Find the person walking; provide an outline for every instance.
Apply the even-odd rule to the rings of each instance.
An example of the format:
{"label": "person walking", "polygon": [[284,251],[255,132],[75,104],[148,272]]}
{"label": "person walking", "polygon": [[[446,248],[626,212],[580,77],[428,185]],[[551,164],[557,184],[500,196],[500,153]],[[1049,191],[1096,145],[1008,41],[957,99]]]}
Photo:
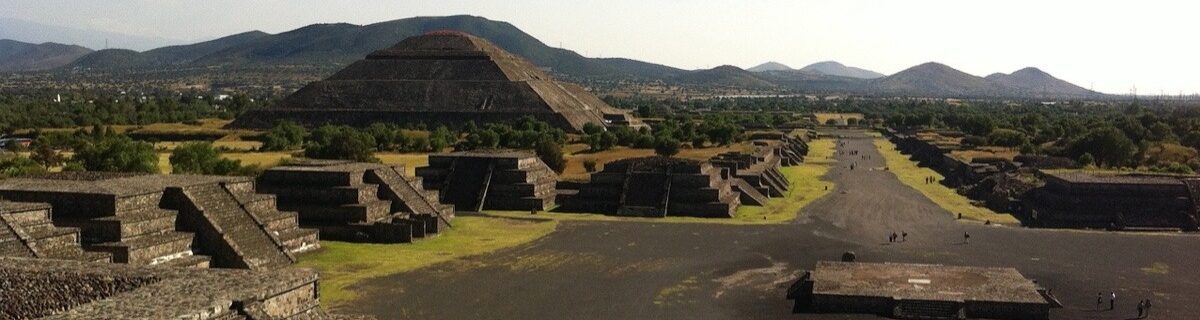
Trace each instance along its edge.
{"label": "person walking", "polygon": [[1137,319],[1142,319],[1143,317],[1144,312],[1145,308],[1145,301],[1143,300],[1144,301],[1139,301],[1139,302],[1136,307],[1137,313]]}
{"label": "person walking", "polygon": [[1103,294],[1100,292],[1097,293],[1096,302],[1096,309],[1099,310],[1101,309],[1103,302]]}
{"label": "person walking", "polygon": [[1116,292],[1111,292],[1110,295],[1110,301],[1109,299],[1110,305],[1109,310],[1115,310],[1115,301],[1117,297],[1115,293]]}
{"label": "person walking", "polygon": [[1145,317],[1148,317],[1149,315],[1150,310],[1152,306],[1152,304],[1150,299],[1147,299],[1146,298],[1144,308],[1145,306]]}
{"label": "person walking", "polygon": [[964,233],[963,235],[964,239],[964,244],[969,244],[969,241],[970,237],[969,233],[965,232]]}
{"label": "person walking", "polygon": [[906,238],[908,234],[907,233],[906,231],[902,231],[901,236],[902,236],[901,240],[902,242],[906,242]]}

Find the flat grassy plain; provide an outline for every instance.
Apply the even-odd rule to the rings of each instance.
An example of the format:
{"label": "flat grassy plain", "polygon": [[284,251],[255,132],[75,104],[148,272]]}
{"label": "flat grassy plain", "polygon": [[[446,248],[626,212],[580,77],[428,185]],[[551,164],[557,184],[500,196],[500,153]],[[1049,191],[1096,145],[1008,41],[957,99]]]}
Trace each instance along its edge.
{"label": "flat grassy plain", "polygon": [[321,250],[300,256],[297,266],[318,270],[321,278],[320,292],[323,305],[334,306],[345,305],[358,297],[352,289],[354,285],[373,278],[382,277],[413,270],[443,262],[512,247],[536,240],[553,232],[557,226],[557,221],[538,221],[472,216],[462,216],[452,220],[454,227],[430,239],[424,239],[406,244],[369,244],[328,241],[321,241]]}
{"label": "flat grassy plain", "polygon": [[905,184],[917,190],[939,206],[954,214],[961,213],[964,219],[969,219],[979,221],[990,221],[994,223],[1013,225],[1019,224],[1019,220],[1008,214],[998,213],[986,208],[973,205],[970,200],[959,194],[955,190],[938,183],[929,184],[924,182],[924,178],[932,176],[939,180],[946,178],[934,170],[918,166],[915,162],[911,161],[909,156],[902,154],[893,143],[885,139],[877,138],[874,143],[884,157],[889,171],[895,175]]}
{"label": "flat grassy plain", "polygon": [[834,141],[826,139],[818,139],[809,143],[810,151],[804,163],[797,166],[781,168],[781,171],[789,181],[790,187],[785,196],[771,199],[763,206],[740,206],[732,219],[683,217],[646,218],[634,217],[619,217],[593,213],[574,213],[540,212],[536,215],[532,215],[527,211],[488,211],[484,213],[489,216],[551,220],[614,221],[673,223],[701,223],[747,225],[776,224],[788,222],[796,218],[809,203],[829,193],[834,185],[820,178],[833,166],[835,161],[829,158],[833,151]]}

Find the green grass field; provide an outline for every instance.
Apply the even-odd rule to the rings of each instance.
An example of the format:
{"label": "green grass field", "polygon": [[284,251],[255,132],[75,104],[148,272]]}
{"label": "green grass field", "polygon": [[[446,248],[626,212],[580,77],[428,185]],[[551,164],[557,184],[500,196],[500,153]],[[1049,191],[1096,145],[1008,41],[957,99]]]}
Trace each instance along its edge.
{"label": "green grass field", "polygon": [[502,217],[515,217],[554,220],[617,221],[631,221],[669,223],[705,223],[745,225],[750,224],[776,224],[794,220],[809,203],[827,194],[833,185],[829,182],[820,179],[830,169],[834,162],[830,157],[833,152],[834,141],[826,139],[820,139],[810,142],[810,151],[804,163],[797,166],[781,168],[781,171],[789,181],[790,187],[784,197],[770,198],[765,206],[740,206],[732,219],[681,217],[647,218],[631,217],[619,217],[600,214],[540,212],[536,215],[531,215],[526,211],[487,211],[487,215]]}
{"label": "green grass field", "polygon": [[1019,224],[1019,221],[1009,214],[997,213],[989,209],[971,204],[970,200],[959,194],[955,190],[938,183],[932,184],[924,183],[924,178],[932,176],[939,180],[944,180],[944,176],[929,168],[920,167],[907,156],[901,153],[892,142],[882,139],[875,139],[874,143],[884,157],[889,171],[896,175],[903,183],[917,190],[939,206],[955,215],[961,213],[963,218],[980,221],[990,221],[994,223],[1013,225]]}
{"label": "green grass field", "polygon": [[454,227],[433,238],[420,240],[407,244],[368,244],[327,241],[321,241],[322,248],[315,252],[301,256],[298,266],[316,269],[321,277],[320,293],[323,305],[332,306],[348,303],[357,296],[351,287],[365,280],[406,272],[443,262],[512,247],[533,241],[553,232],[557,226],[556,221],[533,221],[486,217],[464,216],[452,220]]}

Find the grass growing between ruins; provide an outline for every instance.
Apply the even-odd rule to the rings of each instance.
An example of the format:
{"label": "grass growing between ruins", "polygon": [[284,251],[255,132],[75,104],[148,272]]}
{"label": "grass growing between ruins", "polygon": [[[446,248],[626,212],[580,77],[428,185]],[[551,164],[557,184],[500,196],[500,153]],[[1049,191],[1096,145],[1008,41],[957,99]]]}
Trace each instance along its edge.
{"label": "grass growing between ruins", "polygon": [[994,223],[1013,225],[1019,224],[1018,220],[1008,214],[997,213],[986,208],[973,205],[967,198],[959,194],[954,190],[939,183],[930,184],[924,183],[924,178],[932,176],[939,180],[945,179],[943,175],[929,168],[920,167],[906,155],[902,154],[893,143],[885,139],[875,139],[874,144],[885,159],[887,168],[905,184],[917,190],[939,206],[955,215],[961,213],[963,218],[979,221],[985,221],[989,220]]}
{"label": "grass growing between ruins", "polygon": [[333,306],[344,305],[357,297],[351,287],[365,280],[401,273],[464,257],[482,254],[527,243],[548,235],[557,228],[556,221],[536,221],[466,216],[453,219],[454,228],[431,239],[425,239],[407,244],[373,244],[321,241],[322,250],[301,256],[298,266],[316,269],[321,275],[320,293],[324,304]]}
{"label": "grass growing between ruins", "polygon": [[492,216],[552,220],[595,221],[617,221],[675,223],[705,223],[746,225],[775,224],[784,223],[795,219],[804,208],[813,201],[827,195],[834,185],[821,179],[836,162],[831,158],[834,148],[834,141],[827,139],[818,139],[809,143],[810,151],[804,163],[797,166],[780,168],[790,184],[788,192],[782,197],[769,199],[765,206],[740,206],[734,217],[729,219],[713,218],[675,217],[656,218],[622,217],[588,213],[572,213],[540,212],[536,215],[530,215],[528,211],[489,211],[484,213]]}

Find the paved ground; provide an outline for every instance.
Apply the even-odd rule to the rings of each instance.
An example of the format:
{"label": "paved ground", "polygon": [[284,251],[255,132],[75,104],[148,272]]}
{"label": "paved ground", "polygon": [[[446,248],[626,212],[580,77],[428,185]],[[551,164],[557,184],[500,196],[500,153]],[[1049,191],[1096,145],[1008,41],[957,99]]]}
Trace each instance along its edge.
{"label": "paved ground", "polygon": [[[1014,267],[1052,290],[1068,307],[1052,311],[1052,319],[1125,319],[1133,317],[1138,299],[1154,299],[1154,319],[1189,319],[1200,313],[1200,272],[1191,264],[1200,262],[1200,235],[1129,234],[987,226],[953,221],[953,217],[882,169],[883,161],[868,137],[850,133],[840,151],[856,150],[872,159],[864,160],[858,155],[837,155],[839,164],[826,178],[837,183],[837,190],[810,205],[800,219],[789,225],[746,226],[620,222],[563,222],[557,232],[536,242],[517,248],[439,265],[374,281],[356,288],[364,295],[358,310],[385,318],[435,319],[661,319],[872,319],[876,317],[857,315],[792,315],[790,302],[784,299],[785,290],[803,269],[812,268],[817,260],[836,260],[843,251],[855,251],[860,260]],[[1117,311],[1096,311],[1096,292],[1118,293]],[[908,242],[888,244],[887,234],[908,231]],[[961,243],[964,231],[972,235],[970,244]]]}

